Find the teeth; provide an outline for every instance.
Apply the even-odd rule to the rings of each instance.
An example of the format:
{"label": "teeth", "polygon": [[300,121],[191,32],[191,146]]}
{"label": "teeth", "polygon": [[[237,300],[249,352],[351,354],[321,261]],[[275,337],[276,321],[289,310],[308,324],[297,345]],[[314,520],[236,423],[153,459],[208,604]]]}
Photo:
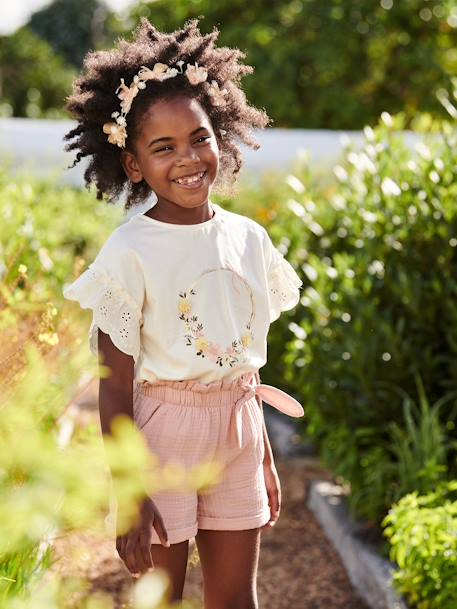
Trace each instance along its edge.
{"label": "teeth", "polygon": [[181,184],[190,184],[194,183],[198,181],[203,177],[204,173],[205,172],[201,172],[199,173],[194,175],[194,176],[176,179],[175,181]]}

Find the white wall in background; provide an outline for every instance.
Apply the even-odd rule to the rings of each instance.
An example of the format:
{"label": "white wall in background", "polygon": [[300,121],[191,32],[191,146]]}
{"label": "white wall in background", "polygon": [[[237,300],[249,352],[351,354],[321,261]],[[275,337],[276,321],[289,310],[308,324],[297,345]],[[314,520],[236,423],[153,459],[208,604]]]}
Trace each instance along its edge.
{"label": "white wall in background", "polygon": [[[62,175],[65,182],[82,185],[83,162],[71,170],[65,170],[67,166],[72,164],[75,154],[64,152],[63,136],[75,125],[72,121],[61,121],[42,119],[9,118],[0,120],[0,161],[2,165],[10,163],[13,170],[26,170],[38,175]],[[341,136],[345,133],[358,143],[363,140],[363,132],[345,132],[318,130],[307,130],[269,129],[265,131],[257,131],[252,134],[262,147],[256,151],[241,145],[245,161],[242,172],[256,172],[274,169],[285,171],[302,150],[308,150],[311,155],[311,163],[321,164],[337,159],[342,149]]]}
{"label": "white wall in background", "polygon": [[[15,173],[30,173],[41,176],[55,176],[66,183],[83,186],[83,171],[86,164],[83,160],[74,169],[66,169],[73,161],[75,154],[64,151],[63,135],[75,125],[74,121],[61,121],[42,119],[5,118],[0,120],[0,164],[9,167]],[[356,149],[364,141],[363,131],[344,131],[271,128],[254,132],[253,136],[261,146],[257,152],[241,144],[245,162],[240,176],[255,175],[268,171],[284,172],[291,169],[294,161],[304,150],[309,154],[311,166],[324,166],[336,163],[341,155],[344,140],[350,137]],[[418,138],[412,132],[405,132],[405,141],[412,147]]]}

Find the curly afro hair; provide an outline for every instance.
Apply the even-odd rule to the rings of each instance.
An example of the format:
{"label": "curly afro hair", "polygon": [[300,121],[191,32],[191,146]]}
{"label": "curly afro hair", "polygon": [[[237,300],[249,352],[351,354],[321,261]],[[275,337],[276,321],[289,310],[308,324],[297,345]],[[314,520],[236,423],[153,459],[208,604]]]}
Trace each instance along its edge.
{"label": "curly afro hair", "polygon": [[121,38],[113,50],[89,52],[85,57],[83,73],[75,80],[72,93],[67,99],[66,108],[77,119],[78,125],[64,136],[67,151],[77,151],[73,167],[84,157],[91,157],[84,174],[87,187],[94,182],[97,189],[97,199],[106,199],[109,203],[127,190],[126,209],[145,201],[152,191],[145,180],[133,184],[126,175],[121,163],[121,148],[108,142],[102,125],[109,121],[112,113],[119,110],[119,100],[115,92],[122,77],[129,84],[142,66],[151,68],[158,62],[174,66],[179,60],[206,68],[209,82],[215,80],[221,89],[227,88],[227,105],[213,106],[203,84],[191,85],[186,78],[175,77],[146,86],[134,100],[127,121],[127,150],[134,152],[135,138],[141,118],[153,102],[170,99],[180,95],[196,98],[207,114],[216,136],[220,154],[219,174],[214,188],[216,192],[232,192],[243,161],[241,151],[234,141],[236,137],[251,148],[258,149],[260,145],[248,134],[251,128],[265,128],[271,121],[266,112],[249,105],[239,84],[241,77],[254,71],[253,67],[239,62],[246,54],[236,48],[214,46],[220,32],[217,28],[203,37],[198,28],[198,18],[187,21],[182,29],[169,34],[158,31],[147,19],[143,18],[131,42]]}

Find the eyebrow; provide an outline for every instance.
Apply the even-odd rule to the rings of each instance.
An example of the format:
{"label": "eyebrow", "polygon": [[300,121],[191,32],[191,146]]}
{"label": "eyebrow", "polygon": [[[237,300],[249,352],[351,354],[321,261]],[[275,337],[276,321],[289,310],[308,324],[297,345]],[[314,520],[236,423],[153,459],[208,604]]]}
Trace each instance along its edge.
{"label": "eyebrow", "polygon": [[[152,146],[152,145],[162,141],[166,141],[173,140],[173,138],[168,136],[169,137],[162,137],[151,141],[148,145],[148,147]],[[202,130],[207,130],[207,128],[203,126],[200,126],[190,133],[190,137],[194,135],[198,132]]]}

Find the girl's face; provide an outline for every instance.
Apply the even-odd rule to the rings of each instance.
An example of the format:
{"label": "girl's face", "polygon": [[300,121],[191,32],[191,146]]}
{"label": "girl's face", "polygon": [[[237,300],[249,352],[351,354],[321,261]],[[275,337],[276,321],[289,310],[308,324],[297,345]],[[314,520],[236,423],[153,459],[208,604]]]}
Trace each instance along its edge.
{"label": "girl's face", "polygon": [[[209,119],[199,102],[195,99],[181,96],[168,101],[162,100],[153,103],[141,119],[142,123],[135,144],[135,153],[123,152],[122,157],[123,166],[129,178],[136,183],[144,179],[156,194],[158,199],[157,205],[165,207],[170,203],[186,208],[194,208],[207,204],[210,191],[216,179],[219,168],[219,148]],[[198,181],[192,183],[177,183],[185,176],[191,176]]]}

